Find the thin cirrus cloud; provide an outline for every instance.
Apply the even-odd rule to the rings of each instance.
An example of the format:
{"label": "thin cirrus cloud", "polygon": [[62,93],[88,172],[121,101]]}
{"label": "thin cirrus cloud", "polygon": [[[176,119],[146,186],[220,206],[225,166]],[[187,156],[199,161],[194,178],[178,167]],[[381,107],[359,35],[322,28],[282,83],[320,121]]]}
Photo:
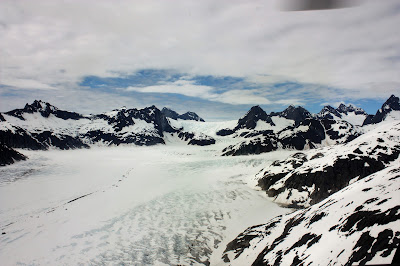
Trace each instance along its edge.
{"label": "thin cirrus cloud", "polygon": [[259,89],[237,90],[230,90],[220,93],[217,92],[217,89],[211,86],[201,85],[196,85],[196,80],[183,80],[181,79],[172,83],[141,87],[133,87],[131,86],[124,89],[127,91],[133,91],[143,93],[156,93],[175,94],[179,94],[184,95],[190,97],[195,97],[200,98],[206,100],[230,104],[268,104],[271,102],[263,95],[263,91]]}

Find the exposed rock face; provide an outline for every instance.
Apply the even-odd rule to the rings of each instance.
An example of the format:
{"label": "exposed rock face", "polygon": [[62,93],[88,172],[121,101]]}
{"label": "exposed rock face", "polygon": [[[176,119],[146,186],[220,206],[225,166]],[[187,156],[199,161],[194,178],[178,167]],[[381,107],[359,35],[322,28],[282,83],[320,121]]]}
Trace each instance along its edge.
{"label": "exposed rock face", "polygon": [[310,118],[312,117],[311,113],[307,111],[307,110],[300,106],[296,107],[292,105],[290,105],[290,106],[280,113],[279,112],[279,116],[289,119],[294,120],[296,125],[308,118]]}
{"label": "exposed rock face", "polygon": [[299,122],[298,126],[292,128],[290,127],[284,130],[277,134],[281,144],[283,148],[294,148],[298,150],[303,150],[308,143],[309,148],[314,148],[316,144],[321,144],[325,137],[325,130],[321,122],[315,119],[306,119],[306,120]]}
{"label": "exposed rock face", "polygon": [[340,112],[336,111],[338,110],[334,108],[333,107],[328,105],[329,106],[324,106],[323,109],[316,115],[321,119],[331,119],[340,118],[342,117],[340,113]]}
{"label": "exposed rock face", "polygon": [[205,122],[204,119],[203,119],[196,114],[197,113],[191,112],[187,112],[183,114],[178,116],[179,119],[188,120],[192,120],[196,121]]}
{"label": "exposed rock face", "polygon": [[188,141],[188,145],[206,146],[210,145],[215,144],[215,139],[214,139],[211,137],[204,134],[196,134],[192,132],[184,132],[182,131],[178,133],[178,137],[183,140],[186,141]]}
{"label": "exposed rock face", "polygon": [[217,132],[216,134],[220,136],[225,136],[230,135],[241,129],[255,129],[258,121],[263,121],[273,126],[275,125],[270,116],[259,106],[253,106],[247,113],[245,116],[239,119],[237,124],[234,129],[223,129]]}
{"label": "exposed rock face", "polygon": [[399,97],[397,97],[393,95],[391,95],[391,97],[383,104],[381,109],[378,110],[374,116],[368,116],[365,120],[363,124],[363,125],[374,124],[381,122],[391,113],[395,111],[400,111],[400,106]]}
{"label": "exposed rock face", "polygon": [[57,108],[46,102],[36,100],[31,104],[26,104],[24,108],[22,109],[16,109],[8,112],[5,114],[10,115],[16,117],[22,120],[24,120],[23,114],[25,113],[29,113],[31,114],[37,112],[41,114],[41,116],[45,117],[49,117],[50,115],[51,114],[55,116],[64,120],[71,119],[76,120],[84,118],[83,116],[77,113],[60,110]]}
{"label": "exposed rock face", "polygon": [[241,155],[258,154],[272,151],[277,150],[278,146],[278,142],[273,134],[270,137],[266,136],[260,137],[256,137],[239,143],[234,145],[229,146],[222,151],[222,156],[236,156]]}
{"label": "exposed rock face", "polygon": [[338,120],[324,119],[320,121],[325,129],[325,132],[328,137],[329,135],[329,140],[334,142],[335,144],[344,143],[351,141],[356,138],[362,134],[360,130],[355,128],[356,127],[351,124],[343,120]]}
{"label": "exposed rock face", "polygon": [[342,102],[336,110],[340,113],[343,114],[353,113],[357,115],[367,115],[367,114],[363,109],[359,108],[356,107],[350,104],[347,106],[344,104]]}
{"label": "exposed rock face", "polygon": [[27,158],[26,156],[18,152],[2,143],[0,145],[0,166],[3,166],[7,165],[12,164],[17,161],[24,160],[28,159]]}
{"label": "exposed rock face", "polygon": [[187,112],[181,115],[180,115],[176,112],[168,108],[164,107],[161,112],[167,117],[171,118],[175,120],[180,119],[184,120],[188,120],[199,121],[204,122],[204,120],[195,113],[193,112]]}
{"label": "exposed rock face", "polygon": [[393,260],[396,250],[400,243],[400,201],[392,196],[400,194],[400,169],[397,165],[393,165],[354,183],[336,193],[319,203],[306,209],[297,211],[287,215],[277,217],[265,224],[251,227],[247,229],[231,242],[227,246],[222,259],[230,265],[307,265],[311,264],[320,265],[351,265],[355,264],[362,265],[366,263],[379,264],[390,264]]}
{"label": "exposed rock face", "polygon": [[[178,133],[183,130],[172,127],[166,115],[175,116],[172,110],[166,109],[162,113],[157,107],[152,106],[141,109],[133,109],[122,108],[98,115],[86,116],[71,112],[61,110],[45,102],[39,101],[35,101],[31,104],[27,104],[23,109],[17,109],[6,113],[0,117],[1,122],[0,127],[0,141],[10,147],[32,149],[36,150],[40,149],[44,150],[50,147],[56,147],[62,149],[85,148],[89,148],[89,145],[100,143],[103,145],[118,145],[123,144],[148,145],[165,144],[164,137],[164,133]],[[201,135],[194,135],[187,143],[191,145],[210,145],[215,143],[214,139],[203,134]],[[189,112],[177,118],[201,121],[202,119],[192,112]]]}
{"label": "exposed rock face", "polygon": [[179,115],[178,113],[171,109],[164,107],[161,111],[165,116],[176,120],[178,119]]}
{"label": "exposed rock face", "polygon": [[253,106],[245,116],[238,120],[238,124],[237,125],[234,129],[234,131],[245,128],[248,129],[253,129],[256,127],[257,123],[258,120],[264,121],[272,125],[274,125],[273,121],[271,119],[263,109],[259,106]]}
{"label": "exposed rock face", "polygon": [[223,156],[231,155],[235,156],[240,155],[256,154],[273,151],[279,148],[286,149],[297,149],[295,150],[312,149],[319,147],[324,146],[323,142],[329,139],[329,143],[332,144],[345,143],[354,139],[360,135],[360,132],[355,129],[351,124],[345,121],[339,121],[326,119],[320,120],[313,118],[308,118],[294,126],[290,126],[276,133],[270,130],[246,132],[241,136],[249,139],[227,147],[222,151]]}
{"label": "exposed rock face", "polygon": [[0,130],[0,140],[1,142],[9,147],[18,148],[24,148],[34,150],[46,150],[47,146],[39,141],[28,132],[25,130],[19,127],[14,126],[10,126],[10,127],[3,130]]}
{"label": "exposed rock face", "polygon": [[268,195],[274,197],[276,202],[297,207],[307,207],[320,201],[351,183],[383,169],[390,163],[394,161],[399,157],[400,151],[400,122],[392,122],[394,123],[384,125],[346,144],[314,150],[310,150],[303,153],[297,153],[282,161],[277,161],[268,167],[260,174],[259,185],[263,190],[266,190]]}
{"label": "exposed rock face", "polygon": [[361,126],[368,115],[365,111],[361,108],[356,107],[350,104],[346,106],[345,104],[340,104],[338,108],[334,108],[330,106],[325,106],[317,115],[316,113],[316,118],[320,119],[324,119],[340,121],[343,120],[349,122],[355,126]]}

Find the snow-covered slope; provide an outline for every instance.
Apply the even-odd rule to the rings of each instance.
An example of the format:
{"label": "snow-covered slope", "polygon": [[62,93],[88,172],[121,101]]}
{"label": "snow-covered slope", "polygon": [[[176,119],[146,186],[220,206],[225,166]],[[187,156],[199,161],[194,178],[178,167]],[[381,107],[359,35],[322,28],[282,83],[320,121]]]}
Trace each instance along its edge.
{"label": "snow-covered slope", "polygon": [[330,106],[324,106],[323,109],[315,116],[321,119],[343,120],[352,124],[353,125],[357,126],[361,126],[368,115],[365,111],[361,108],[356,107],[350,104],[346,106],[342,102],[337,109]]}
{"label": "snow-covered slope", "polygon": [[[2,114],[0,124],[0,141],[11,147],[19,148],[38,149],[47,149],[50,147],[56,147],[61,149],[82,148],[87,148],[91,145],[95,144],[104,145],[116,145],[125,144],[146,145],[165,144],[164,133],[182,133],[180,128],[174,128],[170,123],[166,116],[155,106],[147,107],[143,109],[131,109],[123,108],[96,115],[85,116],[72,112],[60,110],[48,103],[40,101],[35,101],[31,104],[27,104],[23,109],[18,109]],[[205,145],[205,143],[212,144],[212,138],[204,135],[186,134],[186,140],[190,137],[189,144],[194,145]],[[185,116],[191,116],[187,119],[203,120],[196,115],[196,114],[189,112]]]}
{"label": "snow-covered slope", "polygon": [[284,204],[305,207],[309,206],[324,199],[328,196],[355,181],[363,178],[386,167],[390,163],[397,159],[400,153],[400,121],[386,122],[365,134],[348,143],[297,153],[282,161],[276,161],[259,173],[259,186],[269,194],[276,202]]}
{"label": "snow-covered slope", "polygon": [[284,216],[279,216],[265,224],[248,228],[234,240],[228,244],[222,259],[232,265],[350,265],[354,264],[365,265],[365,263],[378,264],[390,264],[400,243],[400,161],[396,161],[394,165],[369,176],[352,184],[327,198],[318,204],[304,210],[300,210]]}

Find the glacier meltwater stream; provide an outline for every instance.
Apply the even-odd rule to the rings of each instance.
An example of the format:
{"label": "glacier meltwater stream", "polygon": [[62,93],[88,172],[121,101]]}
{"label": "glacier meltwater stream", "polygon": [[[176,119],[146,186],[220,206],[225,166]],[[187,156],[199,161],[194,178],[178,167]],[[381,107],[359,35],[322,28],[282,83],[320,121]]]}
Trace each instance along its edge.
{"label": "glacier meltwater stream", "polygon": [[161,145],[153,147],[95,147],[91,149],[64,151],[55,150],[42,152],[24,151],[31,159],[0,169],[0,210],[1,232],[0,259],[4,265],[15,264],[91,264],[168,265],[217,264],[227,243],[248,226],[265,222],[269,219],[289,211],[278,206],[266,198],[264,192],[255,190],[252,183],[255,174],[274,160],[285,158],[290,152],[277,152],[257,156],[223,157],[205,147],[192,147],[176,145]]}

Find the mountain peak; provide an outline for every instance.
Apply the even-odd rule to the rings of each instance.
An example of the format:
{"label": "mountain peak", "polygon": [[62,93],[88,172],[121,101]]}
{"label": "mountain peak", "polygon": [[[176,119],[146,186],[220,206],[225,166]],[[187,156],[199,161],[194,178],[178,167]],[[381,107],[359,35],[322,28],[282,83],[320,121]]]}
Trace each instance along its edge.
{"label": "mountain peak", "polygon": [[173,110],[166,107],[164,107],[161,111],[165,116],[176,120],[177,118],[178,120],[179,114]]}
{"label": "mountain peak", "polygon": [[175,120],[179,119],[186,120],[191,120],[204,122],[204,120],[195,113],[190,111],[180,115],[176,112],[173,110],[166,107],[164,107],[161,111],[165,116],[171,118]]}
{"label": "mountain peak", "polygon": [[346,114],[346,115],[350,112],[352,112],[356,114],[357,115],[367,115],[367,113],[361,108],[355,106],[351,104],[346,105],[342,103],[341,103],[337,109],[336,109],[339,113]]}
{"label": "mountain peak", "polygon": [[204,122],[204,119],[203,119],[196,114],[197,113],[191,112],[187,112],[183,114],[178,116],[179,119],[188,120],[192,120],[197,121]]}
{"label": "mountain peak", "polygon": [[385,103],[383,104],[382,109],[383,109],[400,110],[400,108],[399,97],[394,96],[396,95],[391,95]]}
{"label": "mountain peak", "polygon": [[41,100],[33,100],[35,101],[31,104],[27,103],[23,109],[16,109],[8,112],[5,114],[10,115],[16,117],[22,120],[25,120],[23,116],[23,115],[27,113],[31,114],[35,113],[39,113],[44,117],[49,117],[51,113],[52,114],[60,118],[65,120],[69,119],[73,119],[76,120],[82,118],[83,116],[77,113],[60,110],[56,107],[47,102],[45,102]]}
{"label": "mountain peak", "polygon": [[371,115],[367,117],[364,121],[363,125],[374,124],[378,123],[384,120],[387,116],[387,115],[393,111],[400,111],[400,104],[399,97],[394,96],[396,95],[391,95],[385,102],[382,106],[381,109],[378,110],[375,115]]}
{"label": "mountain peak", "polygon": [[335,108],[329,105],[328,106],[324,106],[321,111],[317,114],[317,117],[324,119],[334,119],[334,116],[341,118],[342,116]]}
{"label": "mountain peak", "polygon": [[238,123],[234,130],[234,131],[241,128],[253,129],[257,126],[257,121],[261,120],[266,122],[272,125],[275,125],[272,120],[270,116],[258,105],[251,107],[249,111],[247,112],[245,116],[244,116],[238,120]]}
{"label": "mountain peak", "polygon": [[31,104],[30,105],[27,103],[24,108],[25,111],[28,112],[46,111],[54,111],[58,109],[47,102],[45,102],[41,100],[33,100],[35,101]]}
{"label": "mountain peak", "polygon": [[298,123],[308,118],[312,117],[311,113],[307,110],[301,106],[296,107],[293,105],[289,105],[285,110],[280,113],[280,116],[285,118],[293,120],[297,123]]}

